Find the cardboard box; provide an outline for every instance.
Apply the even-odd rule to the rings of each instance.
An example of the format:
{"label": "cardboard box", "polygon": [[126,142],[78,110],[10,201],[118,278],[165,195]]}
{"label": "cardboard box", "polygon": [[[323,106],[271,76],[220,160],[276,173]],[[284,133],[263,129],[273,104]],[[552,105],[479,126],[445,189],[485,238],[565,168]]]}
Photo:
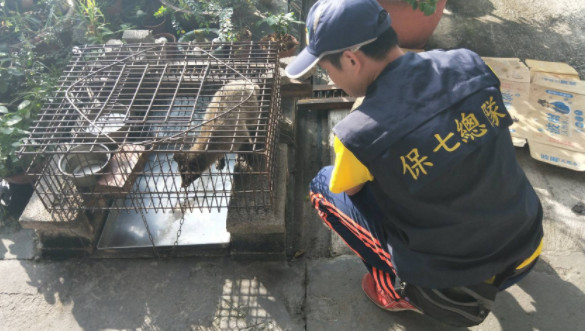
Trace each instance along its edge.
{"label": "cardboard box", "polygon": [[544,73],[551,74],[568,78],[579,80],[579,75],[577,71],[572,67],[566,63],[556,62],[540,61],[538,60],[526,59],[526,64],[530,70],[531,78],[534,78],[534,75],[538,73]]}
{"label": "cardboard box", "polygon": [[564,63],[530,60],[526,60],[526,66],[517,58],[494,58],[484,57],[483,60],[490,66],[501,82],[501,90],[506,107],[510,113],[514,122],[510,129],[514,145],[520,147],[529,144],[531,156],[540,161],[578,171],[585,171],[585,131],[583,122],[585,109],[585,82],[579,80],[578,73],[575,69]]}
{"label": "cardboard box", "polygon": [[530,89],[530,71],[528,67],[521,62],[519,58],[497,58],[483,57],[483,59],[493,71],[500,80],[501,84],[501,91],[504,103],[512,118],[514,123],[509,129],[515,146],[522,147],[527,144],[528,132],[526,128],[530,126],[529,122],[533,119],[529,113],[530,106],[528,105],[528,101]]}
{"label": "cardboard box", "polygon": [[559,149],[558,147],[551,145],[538,143],[533,141],[529,144],[531,157],[543,162],[577,171],[585,171],[585,153],[576,152],[566,149]]}
{"label": "cardboard box", "polygon": [[576,80],[563,75],[536,72],[532,78],[529,100],[531,108],[528,113],[534,115],[535,122],[529,128],[528,142],[532,157],[544,162],[579,171],[585,171],[585,81]]}

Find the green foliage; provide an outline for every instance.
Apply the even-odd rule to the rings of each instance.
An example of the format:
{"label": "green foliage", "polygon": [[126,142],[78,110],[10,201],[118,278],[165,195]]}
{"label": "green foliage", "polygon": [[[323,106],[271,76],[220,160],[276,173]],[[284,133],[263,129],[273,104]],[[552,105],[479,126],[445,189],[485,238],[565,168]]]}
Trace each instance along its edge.
{"label": "green foliage", "polygon": [[0,177],[4,178],[22,172],[25,165],[24,162],[16,157],[16,152],[19,150],[21,141],[28,133],[24,128],[28,127],[30,115],[31,104],[27,99],[18,105],[18,110],[15,112],[9,112],[5,105],[3,110],[7,112],[0,117]]}
{"label": "green foliage", "polygon": [[234,28],[232,22],[233,9],[230,7],[222,7],[216,3],[209,3],[208,10],[218,17],[219,25],[219,33],[218,40],[223,42],[232,41],[236,41],[236,36],[234,32]]}
{"label": "green foliage", "polygon": [[45,11],[41,10],[33,12],[31,11],[21,13],[20,11],[11,9],[6,5],[6,1],[0,1],[0,44],[26,40],[27,39],[32,37],[38,33],[42,29],[43,25],[41,20],[41,16],[46,15]]}
{"label": "green foliage", "polygon": [[217,28],[219,32],[218,41],[234,41],[238,40],[238,30],[245,29],[243,21],[253,16],[255,8],[251,0],[161,0],[160,2],[165,6],[167,15],[170,12],[172,26],[178,35],[189,32],[193,27],[188,28],[184,27],[182,22],[194,22],[196,27],[200,29],[212,29]]}
{"label": "green foliage", "polygon": [[162,17],[168,14],[169,13],[168,9],[164,6],[161,6],[153,15],[158,18]]}
{"label": "green foliage", "polygon": [[104,43],[108,35],[112,35],[113,33],[108,27],[104,15],[95,0],[77,0],[78,13],[80,20],[80,24],[83,24],[85,29],[85,35],[90,43]]}
{"label": "green foliage", "polygon": [[8,81],[15,90],[6,94],[10,99],[5,103],[0,104],[0,177],[2,178],[22,172],[25,165],[25,161],[17,157],[16,153],[20,148],[22,138],[26,137],[33,118],[37,115],[45,101],[53,95],[61,71],[68,58],[63,58],[61,63],[55,63],[50,67],[41,62],[45,58],[34,52],[31,44],[25,44],[22,48],[10,53],[0,53],[0,82]]}
{"label": "green foliage", "polygon": [[120,24],[119,29],[113,30],[110,23],[106,19],[106,18],[97,2],[94,0],[77,0],[77,11],[79,20],[79,24],[85,31],[84,35],[88,42],[94,44],[103,44],[109,39],[113,38],[121,32],[128,29],[132,29],[133,25],[129,23]]}
{"label": "green foliage", "polygon": [[405,1],[411,5],[414,10],[418,10],[422,11],[426,16],[431,15],[436,11],[436,7],[437,3],[440,0],[403,0]]}
{"label": "green foliage", "polygon": [[275,32],[278,37],[281,37],[289,33],[289,30],[292,24],[304,24],[304,22],[295,19],[293,11],[288,13],[272,14],[268,14],[265,18],[257,22],[258,26],[265,23]]}
{"label": "green foliage", "polygon": [[173,10],[173,26],[178,33],[185,33],[185,29],[181,26],[180,21],[195,21],[199,27],[206,28],[210,28],[212,22],[209,21],[208,9],[209,3],[208,1],[182,0],[178,0],[174,1],[169,1],[174,4],[169,8]]}

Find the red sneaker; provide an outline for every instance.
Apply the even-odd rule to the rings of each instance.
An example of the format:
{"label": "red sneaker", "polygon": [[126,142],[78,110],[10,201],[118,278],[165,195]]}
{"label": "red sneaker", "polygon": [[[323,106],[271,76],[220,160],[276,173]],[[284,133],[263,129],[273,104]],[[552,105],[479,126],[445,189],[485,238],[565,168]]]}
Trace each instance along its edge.
{"label": "red sneaker", "polygon": [[402,311],[414,311],[420,313],[422,312],[404,299],[395,300],[390,297],[386,292],[379,289],[370,273],[366,273],[362,279],[362,288],[367,297],[374,303],[379,307],[385,310],[393,312]]}

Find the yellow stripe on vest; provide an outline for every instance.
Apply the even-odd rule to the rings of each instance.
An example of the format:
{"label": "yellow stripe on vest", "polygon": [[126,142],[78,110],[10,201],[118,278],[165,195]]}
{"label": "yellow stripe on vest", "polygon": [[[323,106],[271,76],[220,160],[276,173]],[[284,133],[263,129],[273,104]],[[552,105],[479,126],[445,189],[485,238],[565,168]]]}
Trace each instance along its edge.
{"label": "yellow stripe on vest", "polygon": [[[530,257],[525,260],[518,266],[517,266],[515,270],[519,270],[527,266],[531,263],[541,254],[543,245],[543,239],[541,239],[541,241],[538,247],[537,248]],[[496,275],[495,275],[490,278],[483,283],[491,284],[495,281],[496,277]]]}
{"label": "yellow stripe on vest", "polygon": [[527,266],[532,262],[541,254],[543,245],[543,239],[541,239],[541,241],[538,247],[537,248],[530,257],[525,260],[517,267],[516,266],[516,270],[519,270]]}

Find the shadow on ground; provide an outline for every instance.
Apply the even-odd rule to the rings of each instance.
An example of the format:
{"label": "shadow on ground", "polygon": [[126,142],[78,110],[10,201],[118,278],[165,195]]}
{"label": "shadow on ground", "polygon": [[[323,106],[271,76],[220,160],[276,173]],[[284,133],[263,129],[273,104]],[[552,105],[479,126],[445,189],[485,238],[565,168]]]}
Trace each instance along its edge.
{"label": "shadow on ground", "polygon": [[[311,261],[308,265],[309,282],[307,292],[307,330],[439,330],[464,330],[469,328],[457,328],[441,324],[425,316],[411,312],[389,313],[378,308],[365,297],[360,286],[361,277],[367,271],[357,257],[344,256],[335,259]],[[563,267],[556,263],[554,269],[548,262],[540,260],[535,269],[523,281],[498,295],[493,313],[480,325],[468,329],[475,330],[546,330],[581,329],[585,324],[585,316],[581,312],[585,302],[583,290],[567,280],[575,281],[575,276],[579,278],[580,288],[585,285],[584,276],[577,272],[562,274]],[[566,260],[558,263],[562,265],[570,262]],[[582,253],[579,260],[584,261]]]}
{"label": "shadow on ground", "polygon": [[[533,272],[517,285],[499,295],[494,315],[497,319],[503,330],[516,330],[520,331],[527,330],[582,330],[585,326],[585,316],[582,312],[585,302],[585,295],[582,288],[577,287],[574,283],[578,279],[582,280],[577,282],[583,287],[583,275],[578,271],[569,271],[570,264],[564,267],[556,266],[554,267],[546,261],[540,260]],[[578,266],[573,263],[573,267]]]}
{"label": "shadow on ground", "polygon": [[[19,288],[10,288],[10,282],[23,283],[21,279],[29,279],[25,291],[31,292],[30,296],[12,296],[0,306],[12,312],[4,318],[2,329],[68,329],[72,326],[85,330],[123,329],[174,330],[244,329],[257,330],[281,329],[298,330],[303,328],[301,309],[304,298],[304,264],[289,265],[281,262],[250,263],[238,262],[227,259],[215,258],[209,259],[139,260],[80,260],[31,262],[23,261],[19,274],[12,274],[4,284],[0,292],[14,291],[18,293]],[[35,316],[44,316],[43,319],[23,319],[24,312],[34,312]],[[0,264],[0,273],[8,265],[6,261]],[[21,297],[21,302],[10,302]]]}

